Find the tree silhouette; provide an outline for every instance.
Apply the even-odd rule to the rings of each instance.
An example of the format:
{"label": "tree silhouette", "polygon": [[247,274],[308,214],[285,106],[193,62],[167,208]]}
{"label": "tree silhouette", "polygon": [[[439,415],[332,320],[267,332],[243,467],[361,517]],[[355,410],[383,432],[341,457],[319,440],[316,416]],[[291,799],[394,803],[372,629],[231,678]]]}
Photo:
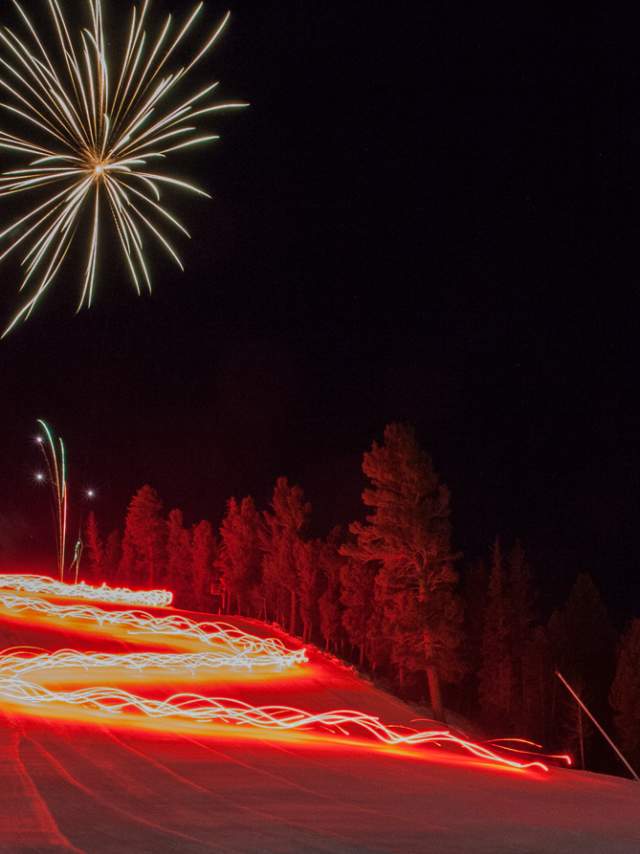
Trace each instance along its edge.
{"label": "tree silhouette", "polygon": [[194,606],[197,610],[206,611],[212,600],[211,589],[214,582],[214,566],[216,547],[215,539],[210,522],[203,520],[194,526],[192,533],[192,585]]}
{"label": "tree silhouette", "polygon": [[364,454],[363,471],[372,485],[363,492],[363,503],[373,511],[363,523],[356,522],[349,527],[356,541],[345,544],[341,553],[364,563],[375,561],[381,566],[377,581],[379,597],[384,613],[385,633],[392,647],[391,654],[402,675],[406,671],[426,673],[431,704],[435,718],[444,719],[440,680],[457,681],[461,673],[458,649],[461,639],[461,606],[455,592],[457,578],[451,546],[449,491],[440,482],[429,457],[418,445],[413,428],[407,425],[391,424],[385,429],[383,445],[374,442],[371,451]]}
{"label": "tree silhouette", "polygon": [[112,583],[116,583],[120,581],[119,570],[122,552],[120,531],[116,529],[111,531],[106,540],[104,554],[104,567],[103,578]]}
{"label": "tree silhouette", "polygon": [[344,607],[342,622],[350,642],[359,652],[359,667],[363,667],[369,651],[369,632],[371,625],[371,617],[374,600],[374,589],[377,570],[373,563],[362,563],[353,559],[345,562],[341,570],[341,601]]}
{"label": "tree silhouette", "polygon": [[174,509],[169,514],[167,521],[166,544],[166,553],[167,559],[166,574],[167,584],[174,594],[174,604],[178,607],[186,608],[195,604],[193,585],[192,556],[192,547],[190,533],[185,529],[182,510]]}
{"label": "tree silhouette", "polygon": [[88,515],[85,525],[85,533],[84,531],[88,560],[88,578],[93,583],[99,583],[105,580],[105,551],[104,544],[100,535],[95,512],[91,511]]}
{"label": "tree silhouette", "polygon": [[161,514],[162,506],[158,495],[150,485],[144,485],[133,497],[128,508],[122,545],[122,554],[119,570],[119,579],[126,584],[154,587],[161,581],[166,562],[165,547],[165,524]]}
{"label": "tree silhouette", "polygon": [[261,542],[263,522],[252,498],[247,496],[239,503],[233,498],[227,503],[227,511],[220,528],[220,545],[216,561],[216,567],[221,574],[224,596],[223,610],[233,612],[234,606],[238,613],[245,613],[251,600],[251,595],[259,583],[262,557]]}
{"label": "tree silhouette", "polygon": [[513,679],[512,652],[512,621],[513,607],[510,599],[500,542],[496,540],[492,552],[492,559],[483,630],[482,645],[482,662],[479,674],[479,698],[485,720],[492,725],[503,727],[511,722]]}
{"label": "tree silhouette", "polygon": [[610,692],[610,703],[614,713],[614,719],[622,748],[626,751],[631,762],[640,764],[640,619],[634,619],[619,644],[615,677]]}
{"label": "tree silhouette", "polygon": [[285,477],[277,479],[271,503],[271,511],[266,511],[264,515],[266,526],[262,538],[264,555],[263,570],[265,584],[272,593],[278,596],[278,588],[287,592],[289,599],[289,631],[294,635],[297,629],[299,581],[296,559],[296,546],[307,523],[311,512],[311,505],[305,501],[302,489],[298,486],[291,486]]}
{"label": "tree silhouette", "polygon": [[[561,671],[597,716],[604,716],[608,710],[607,686],[611,684],[613,676],[615,637],[606,608],[592,579],[588,574],[579,574],[565,606],[553,614],[549,622],[548,631],[554,667]],[[577,711],[573,700],[563,698],[557,709],[557,727],[565,732],[571,749],[578,745],[583,750],[584,742],[589,740],[592,735],[592,729],[582,714]]]}

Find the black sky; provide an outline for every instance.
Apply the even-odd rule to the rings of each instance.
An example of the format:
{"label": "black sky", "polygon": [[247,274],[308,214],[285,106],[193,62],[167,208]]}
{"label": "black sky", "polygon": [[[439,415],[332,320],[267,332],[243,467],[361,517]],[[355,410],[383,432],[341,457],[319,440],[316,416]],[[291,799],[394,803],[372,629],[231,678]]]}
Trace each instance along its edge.
{"label": "black sky", "polygon": [[[223,141],[210,151],[176,160],[176,168],[212,189],[214,202],[174,197],[194,239],[182,246],[187,273],[173,270],[154,252],[155,295],[137,300],[113,251],[102,249],[97,307],[75,318],[71,310],[80,283],[73,260],[33,319],[0,345],[3,467],[0,482],[0,519],[10,517],[29,531],[22,548],[25,556],[48,548],[46,497],[30,480],[38,459],[31,441],[36,417],[46,417],[63,434],[70,448],[74,487],[91,483],[100,491],[96,508],[106,527],[119,522],[130,494],[146,480],[159,490],[167,506],[182,506],[191,521],[204,516],[218,522],[227,496],[250,492],[262,503],[280,473],[302,483],[314,505],[318,532],[359,512],[361,453],[391,420],[411,420],[453,494],[456,541],[469,559],[485,552],[495,535],[521,537],[537,567],[549,603],[563,599],[577,571],[591,570],[618,618],[639,612],[637,345],[640,111],[640,61],[631,21],[612,18],[604,4],[572,13],[540,4],[431,2],[421,4],[337,3],[328,0],[237,1],[230,29],[210,62],[224,97],[250,100],[251,109],[219,121]],[[7,262],[0,269],[2,317],[17,308],[17,267]],[[7,1],[1,3],[4,20],[13,16]],[[207,4],[212,19],[225,9]],[[180,6],[156,0],[157,9]]]}

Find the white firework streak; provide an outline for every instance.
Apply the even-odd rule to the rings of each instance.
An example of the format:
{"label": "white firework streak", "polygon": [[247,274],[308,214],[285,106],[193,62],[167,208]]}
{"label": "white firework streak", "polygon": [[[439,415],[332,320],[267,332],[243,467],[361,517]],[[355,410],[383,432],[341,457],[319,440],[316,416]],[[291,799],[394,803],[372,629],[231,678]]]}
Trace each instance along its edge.
{"label": "white firework streak", "polygon": [[161,162],[174,152],[215,141],[218,135],[199,133],[195,119],[248,105],[240,102],[205,103],[218,84],[214,82],[172,106],[170,98],[180,92],[185,78],[212,49],[229,20],[229,12],[189,62],[168,71],[205,5],[201,1],[174,35],[172,15],[168,16],[154,41],[147,30],[151,0],[132,9],[126,46],[117,74],[112,78],[106,46],[102,0],[86,0],[90,24],[73,39],[60,0],[46,0],[56,35],[53,50],[47,46],[18,0],[12,0],[21,20],[23,35],[5,27],[0,32],[0,87],[9,97],[0,106],[27,129],[19,135],[0,129],[0,149],[31,158],[26,167],[4,172],[0,178],[0,198],[26,193],[47,193],[27,213],[0,232],[0,240],[10,242],[0,255],[0,261],[26,242],[28,250],[22,261],[24,276],[19,290],[30,292],[26,301],[7,326],[2,337],[30,315],[55,278],[66,257],[82,217],[89,216],[90,233],[87,263],[82,279],[78,310],[92,305],[95,291],[103,205],[109,209],[135,290],[151,289],[145,238],[154,238],[182,269],[178,254],[153,217],[163,220],[188,236],[187,230],[161,202],[161,188],[166,185],[207,197],[206,191],[149,166],[149,161]]}

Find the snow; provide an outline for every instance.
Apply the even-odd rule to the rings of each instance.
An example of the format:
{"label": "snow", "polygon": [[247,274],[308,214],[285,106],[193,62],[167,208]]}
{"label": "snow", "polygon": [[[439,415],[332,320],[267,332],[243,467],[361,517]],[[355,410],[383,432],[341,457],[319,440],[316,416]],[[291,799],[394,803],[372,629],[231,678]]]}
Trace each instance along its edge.
{"label": "snow", "polygon": [[[437,749],[396,751],[355,741],[290,737],[256,738],[245,732],[217,730],[209,734],[197,724],[175,732],[121,726],[103,718],[75,723],[62,718],[26,716],[11,708],[0,710],[0,851],[71,851],[163,854],[167,852],[341,852],[384,852],[513,854],[638,854],[640,850],[640,785],[623,779],[552,768],[548,774],[500,769]],[[309,709],[356,708],[376,713],[387,723],[407,723],[415,716],[410,708],[315,650],[308,665],[289,675],[242,680],[218,675],[197,681],[198,692],[239,697],[253,703],[285,703]],[[25,627],[0,617],[0,636],[3,646],[19,643],[48,647],[96,648],[97,639],[65,634],[36,623]],[[270,636],[273,630],[257,622],[234,621],[246,630]]]}

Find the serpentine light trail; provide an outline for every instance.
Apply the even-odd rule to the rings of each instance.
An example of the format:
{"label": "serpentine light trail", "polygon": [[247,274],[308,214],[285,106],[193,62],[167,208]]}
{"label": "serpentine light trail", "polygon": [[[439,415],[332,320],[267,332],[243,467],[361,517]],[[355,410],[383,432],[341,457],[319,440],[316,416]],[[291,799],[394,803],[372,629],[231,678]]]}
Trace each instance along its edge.
{"label": "serpentine light trail", "polygon": [[154,39],[147,30],[151,1],[132,9],[126,45],[120,62],[114,63],[107,50],[103,0],[87,0],[90,24],[74,39],[60,0],[47,0],[56,38],[50,47],[17,0],[12,0],[25,31],[19,35],[7,26],[0,30],[0,86],[10,96],[0,106],[24,127],[18,135],[0,128],[0,149],[30,157],[28,166],[4,172],[0,180],[0,198],[26,193],[39,193],[31,208],[0,232],[0,240],[12,240],[0,256],[0,261],[23,244],[27,250],[21,262],[25,272],[19,291],[31,290],[29,297],[7,326],[2,338],[20,321],[28,318],[55,278],[68,253],[80,223],[86,215],[89,232],[89,245],[78,308],[90,307],[94,297],[104,205],[108,208],[136,292],[152,288],[144,237],[152,236],[182,269],[180,257],[159,226],[161,221],[189,237],[188,231],[161,201],[161,186],[171,187],[208,197],[207,193],[164,170],[153,169],[149,161],[164,161],[169,154],[219,139],[218,135],[198,132],[196,120],[223,110],[248,106],[240,102],[210,103],[217,81],[180,98],[184,80],[211,50],[229,21],[229,12],[191,58],[168,70],[204,7],[201,1],[174,34],[172,15],[168,16]]}
{"label": "serpentine light trail", "polygon": [[[0,653],[0,702],[14,709],[56,713],[74,719],[75,709],[128,722],[150,719],[163,719],[171,732],[171,722],[187,721],[203,725],[225,725],[255,733],[296,732],[346,739],[359,734],[394,748],[452,747],[491,764],[518,770],[548,768],[539,758],[516,759],[512,753],[535,754],[537,745],[520,740],[528,749],[520,751],[515,739],[507,739],[513,759],[504,755],[499,742],[477,744],[444,728],[420,730],[408,726],[388,725],[375,716],[353,708],[314,712],[278,704],[256,706],[238,699],[180,692],[162,699],[132,693],[117,686],[100,685],[70,689],[69,684],[96,671],[135,674],[145,681],[165,685],[167,673],[176,681],[183,675],[225,669],[243,673],[258,668],[264,673],[285,671],[308,660],[304,649],[290,650],[278,638],[260,638],[226,623],[198,622],[178,613],[157,617],[144,611],[110,611],[91,605],[61,605],[41,597],[24,596],[25,592],[54,596],[60,587],[52,580],[31,576],[14,576],[13,592],[5,592],[12,587],[11,576],[0,576],[0,610],[28,621],[36,619],[71,621],[88,633],[103,627],[124,630],[132,641],[139,634],[165,645],[168,638],[205,644],[206,650],[184,653],[141,652],[113,653],[80,652],[69,648],[51,652],[15,646]],[[106,602],[113,601],[110,589],[105,586],[88,595],[97,599],[100,592]],[[42,683],[52,680],[64,683],[60,690]],[[87,596],[87,584],[77,587],[79,598]],[[63,585],[65,597],[73,594],[73,585]],[[133,602],[138,593],[127,591]]]}
{"label": "serpentine light trail", "polygon": [[113,588],[103,584],[99,586],[93,586],[83,582],[76,584],[68,584],[56,581],[46,576],[28,575],[0,575],[0,589],[11,589],[23,592],[47,595],[51,597],[70,598],[84,600],[133,605],[143,605],[149,607],[163,607],[171,605],[173,598],[173,593],[163,590],[135,591],[124,588]]}

